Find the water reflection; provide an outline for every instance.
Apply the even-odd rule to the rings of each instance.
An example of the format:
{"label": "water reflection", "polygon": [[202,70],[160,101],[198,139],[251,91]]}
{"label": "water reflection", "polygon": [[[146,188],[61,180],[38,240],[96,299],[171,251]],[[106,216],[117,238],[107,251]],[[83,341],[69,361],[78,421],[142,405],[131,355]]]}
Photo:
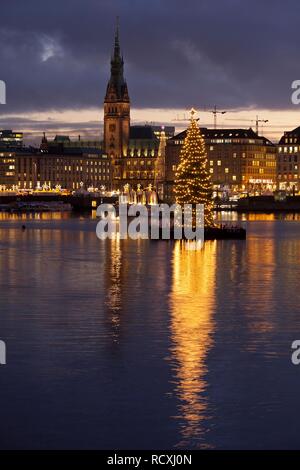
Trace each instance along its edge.
{"label": "water reflection", "polygon": [[300,213],[286,212],[282,212],[268,213],[260,212],[254,213],[256,212],[239,213],[235,211],[220,211],[216,213],[216,219],[219,221],[228,222],[228,223],[232,222],[243,221],[273,221],[277,220],[296,221],[300,221]]}
{"label": "water reflection", "polygon": [[43,211],[37,212],[13,212],[11,213],[3,211],[0,211],[0,221],[13,220],[19,221],[34,220],[68,220],[74,214],[69,211],[49,211],[41,212]]}
{"label": "water reflection", "polygon": [[214,325],[213,315],[215,299],[216,253],[216,242],[206,242],[202,251],[193,251],[185,250],[183,245],[179,242],[174,246],[173,261],[173,279],[170,299],[171,313],[171,360],[175,381],[175,392],[179,401],[177,418],[181,423],[181,440],[178,444],[179,448],[186,446],[193,442],[201,446],[201,440],[204,430],[201,424],[204,418],[207,418],[206,374],[207,370],[206,361],[207,355],[213,343]]}
{"label": "water reflection", "polygon": [[107,243],[106,262],[106,274],[107,284],[105,305],[107,306],[110,316],[113,340],[118,342],[120,323],[120,314],[122,298],[121,284],[122,264],[122,251],[120,245],[120,237],[116,233],[116,237]]}

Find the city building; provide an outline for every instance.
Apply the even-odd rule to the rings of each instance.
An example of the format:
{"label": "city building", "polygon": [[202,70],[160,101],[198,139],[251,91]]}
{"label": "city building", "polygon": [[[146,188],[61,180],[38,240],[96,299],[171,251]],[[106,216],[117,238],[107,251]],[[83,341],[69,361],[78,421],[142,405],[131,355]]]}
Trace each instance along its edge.
{"label": "city building", "polygon": [[[16,152],[21,152],[20,149],[9,148],[0,146],[0,190],[12,189],[12,188],[17,186],[18,182],[18,171],[19,173],[18,165],[16,157]],[[28,159],[28,166],[30,163],[31,151],[27,153]],[[23,174],[23,178],[27,178],[26,170]],[[29,174],[29,167],[28,170],[28,176],[31,181],[31,173]],[[30,168],[30,173],[31,171],[32,168]]]}
{"label": "city building", "polygon": [[[201,132],[204,138],[207,152],[209,170],[216,193],[223,192],[231,193],[244,192],[255,194],[276,189],[276,147],[272,142],[265,138],[256,134],[252,129],[213,129],[201,128]],[[172,200],[176,172],[180,159],[180,151],[187,132],[183,131],[168,140],[166,146],[165,169],[165,198]]]}
{"label": "city building", "polygon": [[0,148],[0,190],[15,189],[26,189],[30,190],[45,187],[52,189],[59,186],[64,189],[75,190],[79,188],[82,183],[86,187],[102,188],[110,189],[110,162],[108,156],[98,149],[86,147],[78,148],[64,148],[59,152],[51,150],[47,152],[32,148],[13,149]]}
{"label": "city building", "polygon": [[103,146],[103,142],[99,140],[88,140],[82,139],[80,135],[78,135],[78,139],[73,140],[67,135],[56,135],[54,139],[50,141],[46,136],[45,132],[40,146],[41,151],[60,151],[64,148],[85,148],[89,147],[100,149],[102,150]]}
{"label": "city building", "polygon": [[22,147],[23,145],[23,133],[21,132],[14,132],[11,130],[0,130],[0,146],[9,148],[12,147]]}
{"label": "city building", "polygon": [[278,189],[295,192],[300,190],[300,186],[299,182],[300,176],[300,170],[299,166],[300,162],[300,126],[295,129],[284,133],[279,142],[278,147],[277,173],[278,185]]}
{"label": "city building", "polygon": [[130,102],[127,84],[124,78],[124,61],[120,51],[119,32],[117,27],[115,37],[114,49],[111,61],[111,72],[104,101],[104,136],[103,149],[110,159],[112,171],[112,188],[121,190],[128,184],[135,190],[139,184],[143,189],[150,185],[155,186],[159,190],[162,186],[164,178],[164,151],[167,139],[175,134],[175,128],[171,126],[165,128],[153,125],[137,126],[130,126]]}

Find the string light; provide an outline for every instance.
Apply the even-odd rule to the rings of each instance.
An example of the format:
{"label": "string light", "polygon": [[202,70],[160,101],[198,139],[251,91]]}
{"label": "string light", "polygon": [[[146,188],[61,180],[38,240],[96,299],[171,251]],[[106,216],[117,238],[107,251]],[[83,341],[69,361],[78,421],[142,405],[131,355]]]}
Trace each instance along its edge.
{"label": "string light", "polygon": [[175,191],[176,203],[181,205],[188,204],[204,204],[204,221],[205,227],[211,227],[215,226],[213,218],[212,184],[210,174],[207,168],[207,155],[205,147],[205,143],[198,125],[196,119],[194,118],[195,110],[191,109],[191,123],[187,130],[187,134],[182,146],[180,154],[180,160],[175,177]]}

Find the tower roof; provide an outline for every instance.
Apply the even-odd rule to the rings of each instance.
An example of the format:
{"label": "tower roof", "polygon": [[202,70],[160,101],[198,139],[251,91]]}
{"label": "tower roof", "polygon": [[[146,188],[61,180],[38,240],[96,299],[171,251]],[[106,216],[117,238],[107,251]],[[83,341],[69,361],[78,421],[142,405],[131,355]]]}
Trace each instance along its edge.
{"label": "tower roof", "polygon": [[124,61],[121,55],[120,43],[119,36],[119,24],[117,19],[115,34],[114,47],[113,53],[111,59],[111,72],[110,79],[107,86],[105,101],[129,101],[128,91],[126,82],[124,78]]}

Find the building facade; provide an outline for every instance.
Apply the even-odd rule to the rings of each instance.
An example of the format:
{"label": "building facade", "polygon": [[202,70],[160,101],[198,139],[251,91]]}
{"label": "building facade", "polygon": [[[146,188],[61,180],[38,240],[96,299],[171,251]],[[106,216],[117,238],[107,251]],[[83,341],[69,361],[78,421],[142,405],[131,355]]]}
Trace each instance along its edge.
{"label": "building facade", "polygon": [[300,160],[300,126],[295,129],[284,133],[279,142],[278,147],[277,179],[278,181],[278,189],[293,192],[300,191],[300,166],[299,168]]}
{"label": "building facade", "polygon": [[121,160],[124,155],[126,156],[128,151],[130,128],[130,102],[127,85],[124,76],[124,61],[120,51],[119,36],[118,28],[117,27],[115,38],[114,50],[111,62],[111,75],[107,87],[104,102],[104,150],[111,160],[112,168],[112,186],[117,181],[122,179],[122,175]]}
{"label": "building facade", "polygon": [[0,190],[7,190],[12,189],[33,190],[44,187],[52,189],[58,186],[71,191],[80,188],[82,182],[85,187],[104,188],[109,189],[110,183],[110,161],[107,155],[102,153],[99,149],[87,148],[66,148],[58,152],[50,153],[36,149],[25,148],[23,149],[10,149],[0,148]]}
{"label": "building facade", "polygon": [[120,51],[119,33],[117,28],[115,36],[114,50],[112,55],[110,76],[104,101],[104,136],[103,147],[104,151],[109,157],[111,164],[111,188],[121,190],[127,185],[135,189],[139,186],[146,189],[150,184],[157,188],[162,187],[164,176],[164,164],[166,139],[174,135],[175,128],[170,126],[165,129],[159,126],[148,125],[142,126],[130,126],[130,102],[127,84],[124,78],[124,61]]}
{"label": "building facade", "polygon": [[23,133],[21,132],[14,132],[11,130],[0,130],[0,146],[5,148],[17,147],[19,148],[23,146]]}
{"label": "building facade", "polygon": [[[226,191],[230,193],[240,192],[244,192],[256,194],[269,190],[274,190],[276,187],[276,146],[266,138],[259,136],[251,129],[213,129],[201,128],[201,132],[204,138],[207,152],[209,170],[215,191]],[[167,141],[166,148],[165,193],[167,199],[173,200],[173,194],[176,171],[180,160],[180,150],[187,132],[185,131],[177,135]]]}

